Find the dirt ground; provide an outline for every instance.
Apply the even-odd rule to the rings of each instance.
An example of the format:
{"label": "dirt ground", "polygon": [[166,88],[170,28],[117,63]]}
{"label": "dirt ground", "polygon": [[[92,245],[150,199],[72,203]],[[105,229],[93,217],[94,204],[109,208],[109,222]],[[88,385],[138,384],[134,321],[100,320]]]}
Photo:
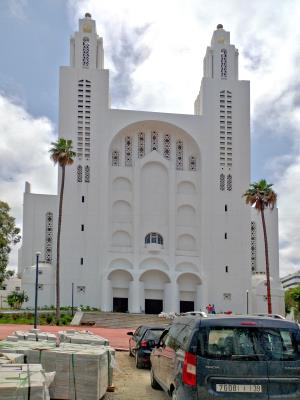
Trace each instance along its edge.
{"label": "dirt ground", "polygon": [[117,367],[114,371],[114,376],[113,380],[115,388],[115,392],[106,394],[103,400],[168,400],[169,398],[164,392],[152,389],[150,385],[150,373],[149,369],[137,369],[135,366],[135,361],[133,357],[129,357],[128,352],[116,352],[116,357]]}

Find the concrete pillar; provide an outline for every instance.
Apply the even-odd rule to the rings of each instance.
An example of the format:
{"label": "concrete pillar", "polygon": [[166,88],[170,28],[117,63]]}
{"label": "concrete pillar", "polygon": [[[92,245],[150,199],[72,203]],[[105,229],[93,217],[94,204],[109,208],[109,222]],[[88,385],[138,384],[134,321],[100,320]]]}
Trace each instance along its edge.
{"label": "concrete pillar", "polygon": [[112,311],[113,307],[112,290],[111,281],[106,278],[105,277],[102,281],[102,282],[101,288],[102,286],[101,294],[101,310],[104,311]]}
{"label": "concrete pillar", "polygon": [[195,310],[200,311],[198,310],[206,311],[205,307],[206,307],[203,300],[203,294],[202,285],[198,285],[196,286],[195,301]]}
{"label": "concrete pillar", "polygon": [[145,297],[144,286],[144,282],[140,281],[139,282],[139,298],[140,312],[145,312]]}
{"label": "concrete pillar", "polygon": [[173,282],[165,284],[164,295],[164,312],[175,312],[179,313],[179,296],[178,285],[176,281]]}
{"label": "concrete pillar", "polygon": [[138,280],[134,280],[130,282],[129,283],[129,289],[128,304],[129,312],[132,313],[139,313],[141,312],[140,303],[140,290],[139,286],[140,282]]}

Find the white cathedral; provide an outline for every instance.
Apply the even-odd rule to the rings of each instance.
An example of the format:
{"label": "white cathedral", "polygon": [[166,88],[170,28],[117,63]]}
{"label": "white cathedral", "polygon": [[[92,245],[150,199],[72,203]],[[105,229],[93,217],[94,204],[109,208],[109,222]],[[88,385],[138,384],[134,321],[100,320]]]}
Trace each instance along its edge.
{"label": "white cathedral", "polygon": [[[79,30],[70,40],[70,65],[60,69],[59,108],[59,136],[72,140],[77,155],[74,164],[66,168],[61,245],[61,300],[63,305],[70,305],[73,282],[75,304],[97,307],[104,311],[139,313],[179,312],[203,309],[209,303],[214,304],[217,311],[222,312],[230,310],[235,313],[267,312],[264,247],[260,217],[255,210],[245,204],[243,194],[250,184],[250,82],[238,79],[238,50],[230,42],[230,34],[218,24],[204,58],[203,77],[192,115],[123,110],[110,108],[109,71],[104,68],[103,40],[97,35],[95,22],[88,13],[79,22]],[[29,306],[34,304],[35,261],[37,251],[41,251],[39,274],[39,305],[55,305],[55,260],[58,202],[59,196],[31,193],[30,183],[26,182],[24,197],[23,224],[23,242],[19,254],[19,272],[22,277],[22,287],[30,296]],[[279,277],[278,220],[277,209],[266,212],[269,245],[273,312],[284,313],[283,291]]]}

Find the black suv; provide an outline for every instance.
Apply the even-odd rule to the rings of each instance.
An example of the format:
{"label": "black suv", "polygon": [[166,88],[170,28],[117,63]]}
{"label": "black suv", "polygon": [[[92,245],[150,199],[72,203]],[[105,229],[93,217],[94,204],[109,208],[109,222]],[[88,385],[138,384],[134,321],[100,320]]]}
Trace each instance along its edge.
{"label": "black suv", "polygon": [[267,317],[249,316],[236,316],[216,317],[212,316],[207,318],[187,317],[180,317],[175,319],[169,330],[164,331],[157,346],[151,354],[151,386],[156,389],[161,388],[172,396],[172,400],[206,399],[246,400],[253,399],[277,399],[284,400],[291,399],[300,400],[300,332],[298,324],[284,320]]}

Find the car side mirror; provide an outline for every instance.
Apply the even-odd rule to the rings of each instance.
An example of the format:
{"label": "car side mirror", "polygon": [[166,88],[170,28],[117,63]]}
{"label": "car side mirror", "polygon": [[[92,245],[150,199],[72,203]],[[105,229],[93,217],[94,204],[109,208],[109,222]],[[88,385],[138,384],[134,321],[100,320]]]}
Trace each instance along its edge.
{"label": "car side mirror", "polygon": [[128,337],[129,336],[133,336],[133,332],[127,332]]}

